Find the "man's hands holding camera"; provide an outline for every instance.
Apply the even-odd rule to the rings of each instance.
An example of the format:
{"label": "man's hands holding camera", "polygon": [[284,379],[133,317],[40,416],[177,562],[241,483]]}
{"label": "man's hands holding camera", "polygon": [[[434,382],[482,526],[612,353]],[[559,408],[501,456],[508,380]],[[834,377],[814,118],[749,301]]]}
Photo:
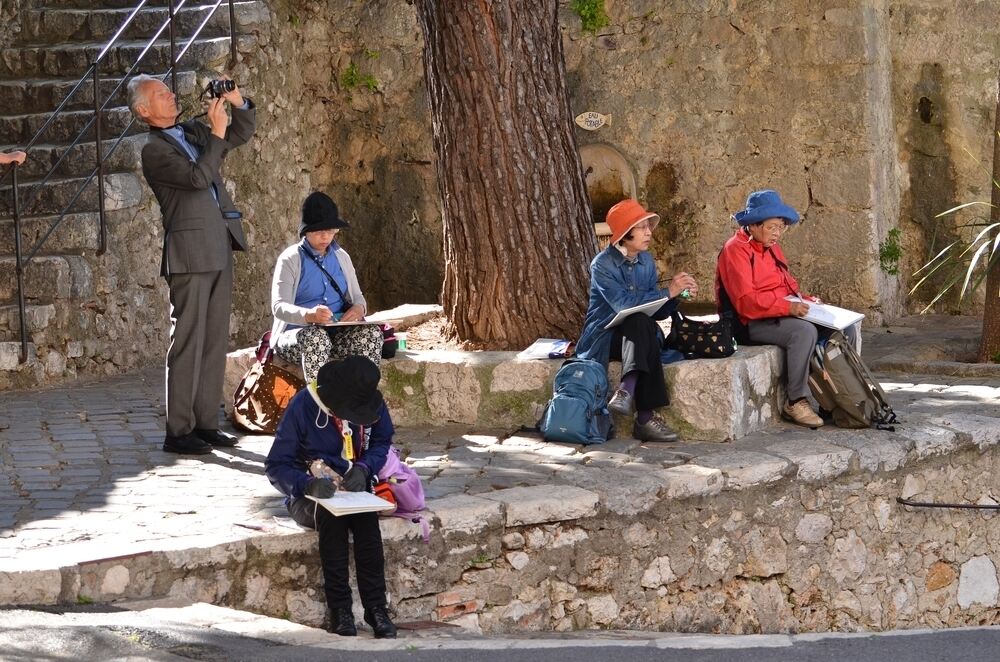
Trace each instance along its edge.
{"label": "man's hands holding camera", "polygon": [[[238,108],[244,105],[245,101],[238,87],[234,83],[231,90],[222,92],[221,96],[214,96],[208,102],[206,114],[211,128],[212,134],[221,139],[225,139],[226,131],[229,121],[225,106],[225,101]],[[229,77],[221,76],[218,81],[229,81]],[[208,84],[210,90],[214,89],[215,80]]]}

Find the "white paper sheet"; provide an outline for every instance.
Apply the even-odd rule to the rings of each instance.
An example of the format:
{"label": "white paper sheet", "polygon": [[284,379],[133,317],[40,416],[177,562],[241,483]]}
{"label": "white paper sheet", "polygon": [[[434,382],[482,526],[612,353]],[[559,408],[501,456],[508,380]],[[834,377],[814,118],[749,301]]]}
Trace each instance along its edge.
{"label": "white paper sheet", "polygon": [[833,329],[842,330],[864,319],[864,314],[828,304],[811,302],[792,295],[784,297],[789,301],[806,303],[809,307],[809,312],[802,318],[818,325]]}
{"label": "white paper sheet", "polygon": [[670,300],[670,297],[665,297],[650,302],[622,310],[615,317],[612,321],[607,324],[604,328],[609,329],[619,324],[627,317],[633,314],[641,312],[651,316],[657,312],[666,302]]}

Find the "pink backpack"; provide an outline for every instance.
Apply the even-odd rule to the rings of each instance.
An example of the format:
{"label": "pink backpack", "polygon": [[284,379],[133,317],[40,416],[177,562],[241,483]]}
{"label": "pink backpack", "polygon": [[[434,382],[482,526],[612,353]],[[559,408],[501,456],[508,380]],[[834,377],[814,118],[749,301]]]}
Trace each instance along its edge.
{"label": "pink backpack", "polygon": [[429,526],[425,517],[418,512],[425,509],[425,501],[424,490],[419,476],[414,469],[401,460],[399,451],[395,446],[391,446],[387,454],[385,464],[378,473],[379,482],[386,482],[396,502],[396,508],[393,512],[383,511],[383,514],[407,519],[412,522],[421,524],[423,538],[425,543],[429,543]]}

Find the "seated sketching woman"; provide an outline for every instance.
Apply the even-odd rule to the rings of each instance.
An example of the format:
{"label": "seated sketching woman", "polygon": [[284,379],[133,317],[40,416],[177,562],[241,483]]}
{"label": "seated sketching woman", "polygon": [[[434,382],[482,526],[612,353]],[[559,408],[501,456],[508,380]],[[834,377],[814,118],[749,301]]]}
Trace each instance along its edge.
{"label": "seated sketching woman", "polygon": [[[577,348],[577,356],[597,361],[606,366],[610,360],[620,360],[622,364],[622,381],[607,405],[610,410],[621,415],[630,415],[636,409],[633,437],[645,441],[677,441],[677,434],[654,414],[654,410],[669,403],[661,361],[663,336],[655,320],[666,319],[677,307],[676,298],[685,290],[697,294],[697,284],[692,276],[680,272],[670,280],[667,289],[659,289],[655,261],[648,251],[659,216],[646,210],[635,200],[628,199],[618,203],[609,210],[606,220],[612,231],[610,246],[595,257],[591,264],[591,282],[589,304],[584,327]],[[651,316],[641,313],[629,315],[622,323],[610,329],[605,328],[621,310],[667,297],[671,298]]]}
{"label": "seated sketching woman", "polygon": [[360,288],[352,262],[348,254],[335,240],[339,230],[350,226],[339,214],[337,206],[330,197],[320,192],[313,192],[304,200],[299,234],[302,240],[285,249],[277,259],[271,290],[271,301],[274,320],[271,335],[271,344],[279,356],[287,361],[301,363],[306,381],[311,382],[315,379],[320,367],[329,361],[354,355],[367,356],[377,367],[380,363],[383,334],[377,325],[341,325],[337,323],[361,321],[366,313],[366,302]]}
{"label": "seated sketching woman", "polygon": [[[801,220],[797,211],[784,203],[776,190],[761,190],[750,193],[745,208],[732,216],[740,226],[724,246],[719,256],[716,273],[717,300],[722,313],[730,304],[743,325],[747,326],[748,342],[755,344],[774,344],[785,349],[785,372],[787,401],[783,406],[782,415],[796,424],[815,428],[823,425],[823,419],[813,411],[807,399],[810,392],[808,384],[809,362],[818,338],[831,332],[802,319],[808,312],[810,302],[819,303],[819,298],[800,295],[798,282],[791,274],[778,242],[785,229]],[[860,351],[860,324],[845,329],[844,334]],[[787,296],[797,296],[800,301],[788,301]]]}

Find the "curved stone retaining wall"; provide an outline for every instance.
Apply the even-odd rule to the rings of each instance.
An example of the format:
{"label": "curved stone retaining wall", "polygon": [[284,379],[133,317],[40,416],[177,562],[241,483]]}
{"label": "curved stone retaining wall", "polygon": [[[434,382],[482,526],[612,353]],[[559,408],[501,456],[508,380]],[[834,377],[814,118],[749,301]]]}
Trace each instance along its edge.
{"label": "curved stone retaining wall", "polygon": [[[655,463],[619,463],[613,452],[594,453],[587,464],[566,464],[558,477],[566,483],[451,496],[429,501],[430,544],[422,543],[418,525],[398,519],[383,520],[389,587],[399,620],[439,619],[487,632],[603,627],[733,633],[844,630],[971,625],[994,620],[1000,595],[996,565],[1000,560],[1000,521],[990,512],[909,509],[896,504],[897,495],[924,500],[995,503],[989,495],[997,472],[1000,429],[994,418],[966,414],[960,417],[928,415],[895,433],[875,431],[847,432],[829,444],[810,437],[773,442],[756,450],[721,451],[699,456],[687,465],[665,469]],[[191,539],[177,539],[177,552],[161,551],[46,570],[0,573],[0,593],[8,603],[74,602],[81,596],[98,602],[166,596],[229,605],[316,626],[325,613],[315,535],[271,526],[268,534],[199,549]]]}

